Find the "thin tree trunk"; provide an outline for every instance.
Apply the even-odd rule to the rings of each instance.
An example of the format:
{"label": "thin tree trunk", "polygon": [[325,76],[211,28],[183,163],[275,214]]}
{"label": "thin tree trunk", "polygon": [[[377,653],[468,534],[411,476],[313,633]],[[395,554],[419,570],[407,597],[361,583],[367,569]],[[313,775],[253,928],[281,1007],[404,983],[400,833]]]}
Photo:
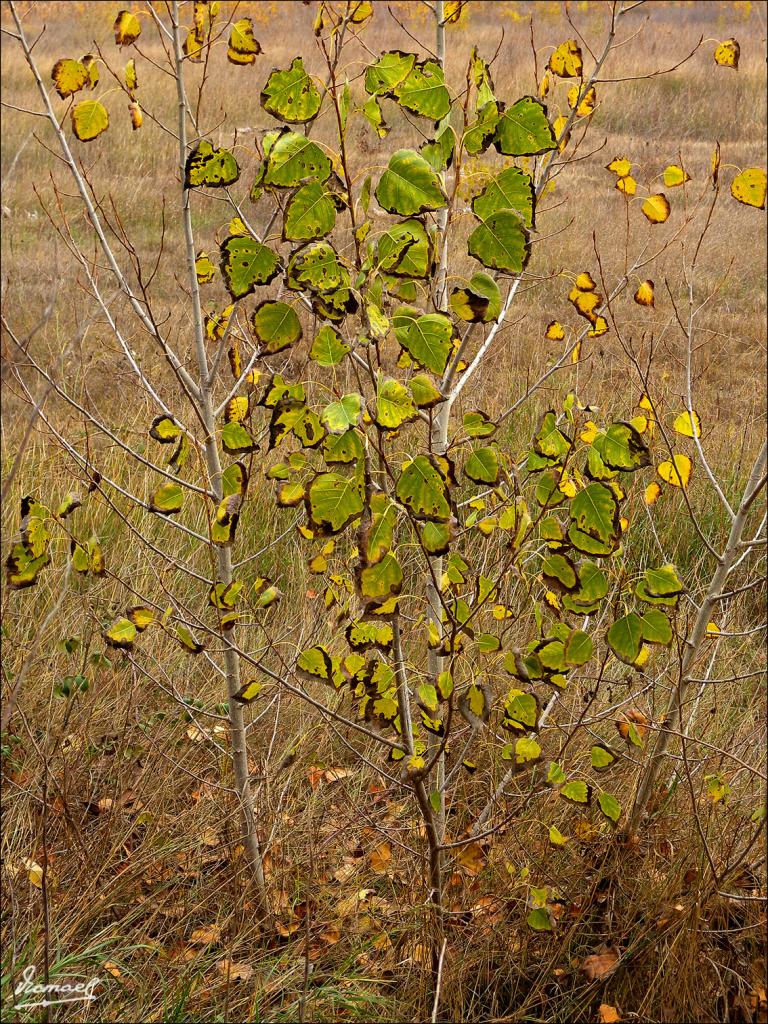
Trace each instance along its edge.
{"label": "thin tree trunk", "polygon": [[[199,290],[195,265],[196,256],[191,216],[190,193],[183,185],[187,152],[187,125],[188,107],[183,78],[183,61],[178,4],[175,0],[172,6],[172,20],[178,101],[179,159],[183,193],[183,218],[187,268],[191,298],[199,381],[201,419],[205,430],[205,459],[210,488],[218,503],[222,498],[222,472],[216,436],[216,424],[212,398],[213,383],[210,379]],[[228,700],[232,766],[243,819],[243,840],[263,905],[265,894],[263,862],[257,834],[253,796],[250,785],[243,708],[233,698],[240,688],[240,674],[239,659],[227,636],[220,632],[224,653],[224,664]],[[232,565],[230,548],[216,546],[217,582],[226,585],[232,582]]]}

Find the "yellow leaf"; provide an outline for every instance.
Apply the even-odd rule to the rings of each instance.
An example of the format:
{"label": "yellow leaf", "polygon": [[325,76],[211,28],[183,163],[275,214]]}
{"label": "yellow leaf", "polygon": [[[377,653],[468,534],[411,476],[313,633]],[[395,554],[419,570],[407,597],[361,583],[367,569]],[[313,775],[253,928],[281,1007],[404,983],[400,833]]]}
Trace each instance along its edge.
{"label": "yellow leaf", "polygon": [[575,283],[575,287],[581,291],[594,291],[596,288],[596,283],[589,272],[581,272],[576,278]]}
{"label": "yellow leaf", "polygon": [[371,869],[377,874],[385,874],[387,871],[392,858],[392,849],[389,843],[384,842],[372,850],[370,857]]}
{"label": "yellow leaf", "polygon": [[641,283],[634,295],[634,301],[640,305],[654,307],[654,282],[649,279]]}
{"label": "yellow leaf", "polygon": [[81,141],[86,142],[94,139],[107,130],[109,123],[109,118],[107,110],[98,100],[83,100],[75,105],[72,109],[71,114],[72,125],[75,136]]}
{"label": "yellow leaf", "polygon": [[26,871],[29,882],[37,888],[42,889],[43,871],[42,866],[31,858],[23,858],[21,862],[22,868]]}
{"label": "yellow leaf", "polygon": [[740,48],[739,44],[735,38],[731,38],[718,45],[714,52],[714,60],[719,66],[731,68],[737,71],[740,54]]}
{"label": "yellow leaf", "polygon": [[540,86],[539,91],[540,98],[544,99],[549,94],[550,88],[550,79],[548,74],[545,74],[542,79]]}
{"label": "yellow leaf", "polygon": [[57,61],[53,67],[51,77],[61,98],[66,98],[83,89],[89,81],[89,71],[81,61],[66,58]]}
{"label": "yellow leaf", "polygon": [[555,341],[562,341],[565,336],[565,331],[562,325],[557,321],[551,321],[546,328],[545,336],[548,340]]}
{"label": "yellow leaf", "polygon": [[230,222],[228,226],[228,233],[232,236],[246,236],[250,233],[242,220],[239,216],[235,216]]}
{"label": "yellow leaf", "polygon": [[707,624],[706,631],[706,636],[713,637],[719,635],[721,631],[720,627],[713,621],[711,621]]}
{"label": "yellow leaf", "polygon": [[580,438],[586,443],[591,444],[598,433],[598,426],[591,420],[587,420],[581,433],[580,434]]}
{"label": "yellow leaf", "polygon": [[720,145],[718,140],[715,150],[713,151],[710,164],[713,187],[717,186],[718,181],[720,164],[721,160]]}
{"label": "yellow leaf", "polygon": [[486,858],[482,849],[478,843],[470,843],[462,848],[457,858],[458,863],[466,875],[470,877],[474,877],[480,874],[484,867],[486,862]]}
{"label": "yellow leaf", "polygon": [[575,346],[572,353],[571,358],[571,362],[574,364],[579,361],[582,347],[582,343],[580,340]]}
{"label": "yellow leaf", "polygon": [[557,846],[563,846],[568,842],[568,838],[561,833],[553,824],[549,829],[549,840],[552,845]]}
{"label": "yellow leaf", "polygon": [[629,175],[632,167],[631,163],[625,158],[615,157],[605,168],[615,173],[621,178]]}
{"label": "yellow leaf", "polygon": [[657,473],[663,481],[673,486],[687,488],[692,472],[692,461],[687,455],[681,454],[675,454],[672,460],[668,460],[661,463],[657,468]]}
{"label": "yellow leaf", "polygon": [[571,39],[559,44],[550,57],[547,68],[560,78],[572,78],[581,76],[583,66],[582,56],[580,48],[575,40]]}
{"label": "yellow leaf", "polygon": [[603,316],[598,315],[595,320],[593,328],[588,331],[588,337],[599,337],[608,332],[609,328],[607,320]]}
{"label": "yellow leaf", "polygon": [[644,415],[638,415],[629,420],[630,424],[641,434],[645,433],[649,427],[649,421]]}
{"label": "yellow leaf", "polygon": [[758,168],[747,168],[731,182],[731,194],[739,203],[764,210],[766,199],[766,172]]}
{"label": "yellow leaf", "polygon": [[663,180],[666,187],[674,187],[682,185],[691,180],[689,176],[682,166],[675,165],[668,165],[663,173]]}
{"label": "yellow leaf", "polygon": [[116,44],[120,46],[124,46],[132,44],[137,39],[141,32],[141,26],[137,17],[133,13],[123,10],[118,13],[113,26]]}
{"label": "yellow leaf", "polygon": [[608,1004],[602,1003],[599,1008],[599,1024],[618,1024],[622,1019],[614,1006]]}
{"label": "yellow leaf", "polygon": [[212,944],[218,941],[221,936],[222,928],[220,924],[215,924],[206,926],[193,930],[189,940],[191,944],[204,946]]}
{"label": "yellow leaf", "polygon": [[141,127],[143,120],[143,113],[138,102],[134,101],[131,101],[128,106],[130,116],[132,125],[132,130],[136,130]]}
{"label": "yellow leaf", "polygon": [[[596,91],[594,87],[590,87],[584,95],[578,105],[576,112],[578,116],[583,117],[591,116],[595,109],[596,105]],[[577,103],[581,89],[577,86],[573,86],[568,90],[567,99],[569,105],[572,109]]]}
{"label": "yellow leaf", "polygon": [[629,175],[617,178],[615,188],[627,196],[633,196],[636,194],[637,184],[634,178]]}
{"label": "yellow leaf", "polygon": [[678,414],[673,423],[673,428],[678,434],[688,437],[701,437],[701,421],[698,413],[694,409],[690,412],[687,410]]}
{"label": "yellow leaf", "polygon": [[645,487],[644,497],[645,503],[650,506],[657,501],[662,491],[661,487],[657,482],[653,481]]}
{"label": "yellow leaf", "polygon": [[546,591],[545,596],[545,600],[548,605],[552,608],[557,611],[561,611],[561,604],[559,599],[557,595],[552,591]]}
{"label": "yellow leaf", "polygon": [[568,132],[560,139],[568,119],[565,115],[559,115],[553,123],[553,131],[555,138],[559,140],[559,151],[562,152],[565,148],[570,138],[570,132]]}
{"label": "yellow leaf", "polygon": [[667,220],[670,214],[670,204],[663,192],[658,194],[648,196],[642,205],[641,209],[643,213],[652,224],[663,223]]}

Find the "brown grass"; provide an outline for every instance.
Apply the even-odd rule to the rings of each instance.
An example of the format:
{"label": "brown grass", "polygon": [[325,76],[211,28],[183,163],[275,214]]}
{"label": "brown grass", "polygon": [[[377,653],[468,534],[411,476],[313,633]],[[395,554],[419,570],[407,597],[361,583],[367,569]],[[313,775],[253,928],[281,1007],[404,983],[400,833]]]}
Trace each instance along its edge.
{"label": "brown grass", "polygon": [[[207,661],[190,659],[148,634],[141,651],[166,687],[162,691],[120,656],[102,660],[101,625],[143,592],[166,604],[172,596],[202,620],[205,590],[142,548],[106,500],[95,498],[78,513],[78,536],[98,535],[107,555],[109,575],[93,582],[67,576],[64,537],[37,588],[3,596],[4,692],[28,655],[34,659],[10,732],[2,737],[5,787],[3,1006],[22,968],[50,956],[52,976],[106,979],[96,1003],[56,1011],[59,1020],[403,1021],[430,1017],[423,884],[410,848],[421,844],[416,807],[349,751],[350,740],[268,686],[249,738],[262,835],[270,838],[267,874],[277,924],[260,925],[243,861],[227,758],[199,736],[168,688],[217,714],[222,682]],[[551,797],[536,798],[487,849],[480,874],[455,870],[448,889],[450,913],[439,1020],[595,1021],[602,1002],[639,1021],[757,1021],[764,976],[764,903],[765,869],[762,839],[737,873],[714,890],[692,818],[690,794],[682,783],[637,845],[620,845],[593,812],[582,816]],[[667,225],[649,228],[634,208],[630,217],[604,166],[615,154],[629,157],[643,186],[680,158],[692,177],[691,198],[705,190],[714,141],[720,141],[726,183],[739,167],[765,166],[765,7],[757,3],[654,3],[643,35],[617,52],[605,77],[628,77],[672,65],[703,35],[706,41],[690,62],[667,76],[599,86],[600,105],[581,153],[597,152],[567,169],[539,210],[532,281],[499,340],[491,368],[462,395],[462,408],[502,412],[554,358],[544,325],[558,317],[572,334],[579,326],[566,300],[573,274],[601,266],[608,289],[621,273],[626,255],[670,237],[682,218],[681,190],[670,190],[674,211]],[[71,194],[45,122],[6,108],[3,117],[3,311],[21,337],[33,330],[53,293],[55,313],[33,339],[31,351],[125,441],[143,449],[153,411],[100,318],[60,365],[59,354],[94,310],[76,265],[42,208],[67,215],[73,236],[97,261],[78,202],[65,195],[57,212],[51,180]],[[738,494],[765,431],[765,221],[762,213],[723,199],[702,249],[695,288],[711,298],[701,318],[693,373],[708,453],[730,496]],[[106,210],[112,202],[137,251],[151,263],[166,215],[163,258],[151,292],[157,316],[180,355],[191,363],[193,341],[183,286],[175,144],[151,119],[174,125],[174,99],[160,73],[137,57],[145,124],[132,135],[123,95],[110,94],[111,131],[79,154]],[[735,791],[727,807],[697,791],[693,806],[719,864],[733,862],[756,826],[748,818],[764,799],[763,783],[720,753],[725,751],[764,771],[765,698],[759,676],[705,692],[697,717],[699,773],[723,770]],[[255,70],[234,68],[219,59],[208,87],[205,119],[223,145],[236,142],[246,190],[256,162],[251,133],[272,125],[258,101],[265,74],[301,52],[309,69],[323,73],[310,28],[315,9],[296,3],[243,3],[265,51]],[[294,531],[241,571],[245,582],[269,574],[284,591],[283,601],[246,640],[252,650],[271,642],[289,663],[298,649],[333,630],[320,601],[307,598],[306,550]],[[623,338],[646,357],[654,337],[653,381],[667,413],[679,410],[684,392],[684,352],[666,289],[681,297],[681,242],[654,265],[657,307],[646,311],[622,294],[612,311]],[[534,92],[527,4],[478,2],[449,34],[452,86],[460,88],[470,47],[489,57],[505,35],[493,76],[500,96]],[[504,442],[523,451],[538,413],[571,390],[619,418],[631,416],[642,388],[612,330],[509,423]],[[109,34],[119,3],[22,4],[30,37],[47,25],[36,51],[44,73],[58,57],[88,51],[96,39],[115,68],[122,64]],[[663,554],[681,567],[694,597],[712,567],[678,497],[666,497],[652,534],[640,499],[631,499],[628,562],[637,569]],[[16,528],[19,498],[31,491],[56,504],[80,477],[71,460],[39,421],[3,512],[5,546]],[[45,412],[73,443],[89,445],[105,476],[144,499],[155,485],[148,474],[51,397]],[[256,473],[238,538],[239,558],[259,550],[291,525],[293,512],[275,509],[271,486]],[[455,794],[449,828],[458,837],[507,767],[488,743]],[[14,458],[29,412],[12,372],[19,371],[38,395],[41,383],[5,341],[3,479]],[[349,146],[357,179],[378,171],[386,153],[420,138],[393,115],[393,133],[380,145],[362,118],[353,119]],[[131,522],[166,555],[210,577],[209,554],[157,518],[131,514]],[[714,653],[713,677],[765,669],[762,633],[722,642]],[[178,387],[119,299],[114,313],[146,370],[168,401],[178,402]],[[33,82],[13,42],[3,37],[2,87],[6,103],[38,110]],[[555,934],[536,935],[525,924],[530,883],[558,890],[563,911]],[[538,66],[570,32],[560,4],[538,3],[532,8]],[[231,216],[222,203],[200,201],[194,210],[198,245],[213,251]],[[728,526],[700,472],[689,495],[710,535],[722,541]],[[578,966],[606,941],[624,953],[620,969],[603,983],[587,982]],[[414,47],[379,1],[369,44],[377,50]],[[764,589],[734,602],[726,628],[746,631],[764,619]],[[574,21],[590,43],[603,38],[606,4],[572,4]],[[739,73],[715,68],[713,41],[733,35],[742,43]],[[46,923],[39,889],[28,883],[23,858],[43,864],[47,853],[50,896]],[[586,680],[564,702],[558,726],[542,734],[555,750],[563,725],[583,707]],[[411,33],[431,38],[423,5],[392,3]],[[89,679],[88,693],[66,702],[53,694],[56,681],[80,671]],[[636,701],[655,720],[666,704],[666,692],[652,688]],[[619,680],[595,710],[641,688],[634,677]],[[615,785],[624,802],[631,799],[637,768],[629,761]],[[547,844],[547,827],[554,823],[572,839],[562,850]],[[42,638],[34,635],[64,586],[66,597]],[[381,873],[371,855],[386,840],[393,859]],[[355,383],[342,373],[316,383],[343,392]],[[367,55],[353,44],[348,74],[353,80]],[[185,523],[202,529],[205,510],[194,502]],[[521,644],[536,628],[527,615],[516,624]],[[315,137],[331,139],[330,126],[321,114]],[[226,295],[218,284],[209,299],[221,309]],[[452,272],[461,275],[471,262],[458,254]],[[290,370],[318,376],[295,360]]]}

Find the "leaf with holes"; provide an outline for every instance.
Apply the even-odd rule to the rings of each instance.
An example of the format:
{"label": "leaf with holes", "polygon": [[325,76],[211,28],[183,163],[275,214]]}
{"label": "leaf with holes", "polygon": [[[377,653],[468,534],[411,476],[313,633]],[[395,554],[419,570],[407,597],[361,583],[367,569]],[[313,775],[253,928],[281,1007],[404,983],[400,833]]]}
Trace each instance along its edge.
{"label": "leaf with holes", "polygon": [[272,71],[260,96],[260,101],[265,110],[277,119],[285,123],[305,123],[313,120],[320,110],[322,98],[310,75],[305,70],[302,57],[298,56],[293,59],[290,68],[283,70],[276,69]]}

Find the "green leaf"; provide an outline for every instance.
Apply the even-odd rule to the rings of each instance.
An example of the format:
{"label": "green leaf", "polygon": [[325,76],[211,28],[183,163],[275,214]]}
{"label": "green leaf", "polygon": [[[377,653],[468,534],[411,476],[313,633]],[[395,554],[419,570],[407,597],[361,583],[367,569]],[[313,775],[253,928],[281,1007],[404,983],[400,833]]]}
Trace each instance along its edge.
{"label": "green leaf", "polygon": [[372,565],[359,569],[358,574],[358,584],[362,597],[376,605],[382,605],[392,597],[400,593],[403,581],[403,574],[399,563],[391,552],[387,552],[380,561]]}
{"label": "green leaf", "polygon": [[405,466],[397,482],[395,494],[398,501],[409,508],[416,519],[446,522],[452,518],[452,511],[449,493],[445,478],[437,466],[428,456],[418,455]]}
{"label": "green leaf", "polygon": [[592,789],[586,782],[579,780],[565,783],[559,791],[561,797],[568,801],[577,805],[587,806],[591,803]]}
{"label": "green leaf", "polygon": [[347,627],[345,633],[348,642],[351,648],[356,651],[363,651],[374,647],[386,652],[392,649],[393,637],[393,628],[391,624],[362,621],[353,621]]}
{"label": "green leaf", "polygon": [[139,632],[136,626],[126,617],[117,618],[109,627],[103,631],[102,635],[109,646],[119,649],[130,650]]}
{"label": "green leaf", "polygon": [[608,468],[615,471],[634,471],[650,464],[650,452],[638,431],[630,423],[618,422],[611,425],[606,432],[597,434],[592,443],[594,449]]}
{"label": "green leaf", "polygon": [[406,217],[443,207],[448,201],[438,176],[425,159],[413,150],[403,149],[395,152],[390,159],[387,169],[382,176],[375,190],[375,195],[379,204],[384,210]]}
{"label": "green leaf", "polygon": [[329,404],[322,412],[321,419],[329,432],[335,434],[342,434],[350,428],[358,425],[362,414],[362,397],[356,393],[351,393],[344,396],[338,401]]}
{"label": "green leaf", "polygon": [[273,142],[268,154],[264,180],[264,184],[285,188],[294,187],[304,183],[306,178],[322,183],[329,178],[331,171],[331,162],[321,147],[303,135],[285,129]]}
{"label": "green leaf", "polygon": [[107,110],[98,100],[82,100],[72,108],[71,117],[73,131],[78,140],[85,142],[93,140],[109,128],[109,118]]}
{"label": "green leaf", "polygon": [[591,767],[596,770],[603,770],[612,766],[618,759],[616,754],[603,744],[593,744],[590,750]]}
{"label": "green leaf", "polygon": [[606,793],[600,793],[598,796],[598,802],[601,812],[614,824],[618,823],[621,815],[621,806],[617,800],[613,795]]}
{"label": "green leaf", "polygon": [[204,186],[209,187],[225,187],[234,183],[238,180],[240,172],[236,159],[230,151],[222,148],[214,148],[207,140],[202,139],[188,155],[185,168],[185,189]]}
{"label": "green leaf", "polygon": [[549,840],[552,845],[558,847],[562,847],[568,842],[568,838],[559,831],[556,826],[553,825],[549,827]]}
{"label": "green leaf", "polygon": [[572,441],[557,427],[557,416],[553,410],[549,410],[543,415],[540,425],[533,439],[533,447],[537,454],[557,464],[561,463],[572,447]]}
{"label": "green leaf", "polygon": [[336,207],[321,183],[311,182],[297,190],[290,199],[286,207],[283,222],[283,237],[287,240],[305,241],[320,238],[332,231],[336,221]]}
{"label": "green leaf", "polygon": [[599,603],[606,595],[608,591],[608,580],[602,571],[591,561],[586,561],[579,564],[578,569],[578,576],[579,584],[577,589],[563,596],[563,604],[566,609],[578,614],[591,614],[598,609]]}
{"label": "green leaf", "polygon": [[486,447],[474,450],[465,463],[463,471],[466,477],[475,483],[494,485],[499,481],[499,461],[497,448]]}
{"label": "green leaf", "polygon": [[308,244],[299,249],[291,256],[287,268],[287,280],[289,288],[296,290],[307,288],[317,292],[330,292],[350,283],[347,269],[340,263],[337,251],[327,242],[321,241]]}
{"label": "green leaf", "polygon": [[477,110],[477,117],[468,124],[463,140],[464,148],[469,155],[477,155],[485,151],[494,139],[500,116],[499,106],[495,99],[490,99]]}
{"label": "green leaf", "polygon": [[[402,348],[422,367],[440,376],[444,373],[452,347],[453,328],[450,319],[442,313],[425,314],[414,318],[409,315],[406,319],[399,309],[393,318],[397,339]],[[405,328],[398,329],[398,316],[405,321]]]}
{"label": "green leaf", "polygon": [[301,651],[297,663],[297,670],[299,674],[311,680],[331,681],[333,673],[333,664],[330,656],[325,648],[320,645]]}
{"label": "green leaf", "polygon": [[398,380],[391,378],[379,376],[377,383],[376,408],[376,423],[380,426],[389,430],[397,430],[405,423],[413,420],[419,415],[408,389]]}
{"label": "green leaf", "polygon": [[508,210],[502,210],[491,215],[473,231],[468,240],[468,253],[486,266],[512,274],[520,274],[527,264],[530,254],[529,235],[521,219],[515,212]]}
{"label": "green leaf", "polygon": [[533,227],[534,195],[531,177],[515,166],[505,169],[492,180],[479,195],[472,200],[472,208],[475,215],[482,221],[502,210],[510,209],[516,211],[528,228]]}
{"label": "green leaf", "polygon": [[535,694],[514,688],[508,692],[504,708],[505,717],[502,723],[503,727],[510,730],[525,731],[537,729],[540,711],[538,699]]}
{"label": "green leaf", "polygon": [[607,637],[608,644],[619,659],[626,664],[633,665],[640,653],[644,632],[642,619],[633,612],[615,621],[608,630]]}
{"label": "green leaf", "polygon": [[488,418],[486,414],[479,410],[464,413],[463,420],[463,429],[467,436],[471,438],[480,438],[492,435],[496,429],[496,424]]}
{"label": "green leaf", "polygon": [[324,325],[315,336],[309,357],[322,366],[331,366],[338,365],[350,350],[348,346],[344,343],[336,330],[331,325]]}
{"label": "green leaf", "polygon": [[637,596],[648,603],[654,603],[675,605],[679,596],[685,589],[674,565],[668,564],[655,569],[647,569],[636,589]]}
{"label": "green leaf", "polygon": [[174,627],[177,641],[182,648],[188,653],[194,655],[201,653],[204,649],[204,645],[198,642],[194,636],[188,628],[181,624],[175,624]]}
{"label": "green leaf", "polygon": [[237,455],[246,454],[256,450],[258,447],[248,431],[240,422],[234,421],[226,424],[222,429],[222,446],[225,452],[232,455]]}
{"label": "green leaf", "polygon": [[504,110],[497,125],[494,144],[499,153],[511,156],[538,155],[557,148],[556,138],[546,115],[546,109],[542,103],[530,96],[524,96],[510,107]]}
{"label": "green leaf", "polygon": [[526,919],[527,923],[533,930],[540,931],[552,931],[552,924],[549,913],[546,907],[540,907],[530,911]]}
{"label": "green leaf", "polygon": [[574,590],[577,585],[577,570],[571,559],[566,555],[554,554],[542,560],[541,572],[547,579],[547,584],[568,591]]}
{"label": "green leaf", "polygon": [[387,273],[398,277],[421,278],[428,276],[432,263],[432,253],[426,229],[420,220],[408,219],[390,229],[379,238],[377,246],[377,257],[380,269]]}
{"label": "green leaf", "polygon": [[501,311],[501,295],[497,284],[491,277],[483,272],[476,272],[472,277],[467,285],[461,288],[454,288],[450,298],[450,307],[454,314],[464,322],[473,323],[483,322],[488,323],[496,320]]}
{"label": "green leaf", "polygon": [[313,120],[320,110],[322,98],[312,79],[305,70],[301,56],[294,58],[289,69],[283,70],[275,69],[270,75],[260,97],[261,103],[265,110],[278,120],[289,123],[305,123]]}
{"label": "green leaf", "polygon": [[564,656],[567,664],[572,667],[578,667],[585,664],[592,658],[593,652],[593,643],[591,637],[581,630],[574,629],[569,635],[565,643]]}
{"label": "green leaf", "polygon": [[319,473],[312,481],[308,489],[307,505],[309,518],[312,525],[322,533],[338,533],[350,522],[362,513],[364,506],[360,485],[355,478],[342,476],[334,472]]}
{"label": "green leaf", "polygon": [[381,106],[378,100],[375,96],[371,96],[363,105],[360,109],[360,111],[380,138],[384,138],[390,132],[390,127],[384,120]]}
{"label": "green leaf", "polygon": [[[599,554],[610,554],[618,542],[620,536],[619,513],[618,504],[614,494],[606,485],[594,481],[578,493],[571,501],[569,512],[571,523],[569,538],[575,547],[588,553]],[[591,538],[596,544],[587,544]]]}
{"label": "green leaf", "polygon": [[355,429],[350,429],[341,435],[327,434],[323,440],[323,459],[328,464],[347,464],[358,461],[364,454],[363,444],[358,433]]}
{"label": "green leaf", "polygon": [[7,583],[10,589],[20,590],[35,585],[40,571],[50,563],[50,557],[47,551],[37,553],[28,543],[21,541],[13,545],[6,561]]}
{"label": "green leaf", "polygon": [[279,257],[273,250],[248,236],[230,236],[221,245],[221,269],[229,292],[233,299],[238,299],[253,292],[257,286],[268,284],[276,277],[280,269]]}
{"label": "green leaf", "polygon": [[252,318],[252,322],[256,337],[266,353],[274,354],[292,345],[302,337],[302,329],[297,315],[293,308],[285,303],[277,301],[266,300],[257,306]]}
{"label": "green leaf", "polygon": [[641,620],[642,624],[643,640],[652,644],[668,646],[672,643],[673,635],[671,624],[666,614],[658,609],[650,609],[643,615]]}
{"label": "green leaf", "polygon": [[538,762],[541,757],[541,748],[537,741],[531,738],[525,737],[519,737],[515,743],[515,763],[519,765],[530,765]]}
{"label": "green leaf", "polygon": [[408,75],[415,65],[416,59],[416,54],[394,50],[386,52],[374,63],[366,68],[365,75],[365,90],[372,95],[389,95]]}
{"label": "green leaf", "polygon": [[439,556],[447,553],[451,542],[454,538],[454,530],[451,522],[433,522],[427,521],[421,528],[421,540],[427,554],[433,556]]}
{"label": "green leaf", "polygon": [[443,401],[443,396],[429,377],[425,374],[417,374],[408,381],[411,394],[416,405],[420,408],[430,408]]}
{"label": "green leaf", "polygon": [[561,766],[555,762],[550,762],[546,780],[548,784],[558,786],[565,782],[567,778]]}
{"label": "green leaf", "polygon": [[395,98],[402,107],[418,115],[437,121],[446,116],[451,106],[450,96],[445,85],[442,67],[433,60],[415,63],[405,78],[394,87],[393,92]]}
{"label": "green leaf", "polygon": [[435,171],[440,172],[445,171],[452,161],[455,143],[455,136],[450,124],[450,116],[445,116],[438,125],[434,140],[420,145],[420,152],[430,164]]}
{"label": "green leaf", "polygon": [[169,515],[178,513],[182,509],[183,492],[182,487],[178,484],[169,482],[158,487],[154,492],[149,505],[150,510],[163,515]]}

